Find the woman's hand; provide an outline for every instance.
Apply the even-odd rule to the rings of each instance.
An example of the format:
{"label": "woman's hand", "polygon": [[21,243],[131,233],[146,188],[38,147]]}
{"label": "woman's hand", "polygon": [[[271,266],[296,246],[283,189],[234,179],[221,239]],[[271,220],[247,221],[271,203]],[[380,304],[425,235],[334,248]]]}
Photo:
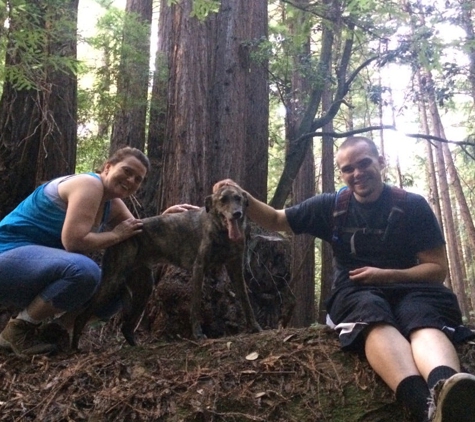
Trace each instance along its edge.
{"label": "woman's hand", "polygon": [[166,209],[162,214],[179,213],[184,212],[190,210],[198,210],[201,208],[200,207],[188,204],[177,204],[179,205],[174,205]]}
{"label": "woman's hand", "polygon": [[113,228],[112,232],[117,236],[117,243],[127,239],[130,237],[142,232],[143,223],[140,219],[136,219],[132,217],[125,220],[121,222]]}

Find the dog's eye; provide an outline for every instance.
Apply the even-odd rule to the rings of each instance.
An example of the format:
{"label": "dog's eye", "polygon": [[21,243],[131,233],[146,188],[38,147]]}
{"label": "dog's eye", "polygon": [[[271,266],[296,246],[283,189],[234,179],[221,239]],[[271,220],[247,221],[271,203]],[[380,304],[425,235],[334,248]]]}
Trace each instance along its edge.
{"label": "dog's eye", "polygon": [[242,196],[236,195],[235,194],[234,199],[236,202],[240,202],[242,198],[240,197]]}
{"label": "dog's eye", "polygon": [[227,196],[222,196],[220,199],[220,201],[222,204],[226,204],[224,203],[228,202],[228,198]]}

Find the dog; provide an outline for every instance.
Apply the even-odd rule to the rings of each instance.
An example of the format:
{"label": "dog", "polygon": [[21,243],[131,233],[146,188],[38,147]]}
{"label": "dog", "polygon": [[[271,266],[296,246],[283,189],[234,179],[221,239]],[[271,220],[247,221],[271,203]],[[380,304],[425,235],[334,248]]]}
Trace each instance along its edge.
{"label": "dog", "polygon": [[248,204],[246,193],[237,187],[227,185],[205,198],[205,207],[180,213],[166,214],[143,219],[143,229],[141,233],[106,249],[102,261],[102,279],[99,288],[86,308],[77,315],[74,324],[71,345],[77,351],[81,333],[84,327],[95,312],[115,298],[121,296],[123,308],[123,319],[121,330],[127,342],[131,345],[135,345],[134,331],[140,320],[153,288],[152,266],[161,263],[167,263],[192,271],[191,281],[192,289],[190,316],[192,335],[197,340],[204,338],[200,322],[200,316],[203,278],[214,265],[225,265],[229,276],[245,315],[247,331],[252,332],[263,331],[255,318],[247,292],[247,287],[243,275],[244,255],[246,235],[246,208]]}

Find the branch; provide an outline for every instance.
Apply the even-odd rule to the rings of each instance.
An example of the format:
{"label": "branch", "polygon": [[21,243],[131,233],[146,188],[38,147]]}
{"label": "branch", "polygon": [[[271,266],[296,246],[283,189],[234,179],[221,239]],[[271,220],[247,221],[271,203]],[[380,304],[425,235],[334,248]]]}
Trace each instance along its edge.
{"label": "branch", "polygon": [[[302,134],[302,135],[294,141],[297,142],[304,138],[311,137],[315,137],[330,136],[334,138],[344,138],[363,133],[384,129],[397,130],[395,126],[391,125],[381,125],[379,126],[371,126],[363,128],[345,132],[325,132],[319,131]],[[453,144],[463,146],[475,146],[475,142],[471,141],[454,141],[443,138],[437,136],[422,134],[401,134],[406,137],[424,139],[430,141],[435,141],[443,143]]]}

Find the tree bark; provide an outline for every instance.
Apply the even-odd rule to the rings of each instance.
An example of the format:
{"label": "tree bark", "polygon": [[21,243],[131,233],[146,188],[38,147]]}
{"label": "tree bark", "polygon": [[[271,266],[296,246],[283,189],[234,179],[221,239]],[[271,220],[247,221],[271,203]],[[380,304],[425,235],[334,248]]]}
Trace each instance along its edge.
{"label": "tree bark", "polygon": [[[344,97],[348,93],[350,85],[358,73],[374,59],[370,59],[361,65],[347,78],[347,72],[350,61],[353,45],[353,34],[354,24],[348,22],[348,37],[344,42],[335,77],[331,72],[332,68],[331,61],[335,30],[341,30],[341,6],[339,0],[325,0],[325,19],[328,19],[322,30],[322,42],[319,60],[316,71],[318,79],[310,93],[309,100],[306,105],[305,112],[295,138],[290,142],[290,147],[286,155],[284,168],[274,195],[270,203],[274,208],[282,208],[290,192],[292,184],[304,158],[309,143],[313,136],[306,135],[322,127],[333,119],[339,110]],[[334,100],[328,111],[319,118],[314,118],[320,105],[322,93],[325,85],[333,76],[337,81]]]}
{"label": "tree bark", "polygon": [[[306,61],[310,54],[310,27],[309,22],[310,16],[306,13],[295,9],[292,14],[287,15],[287,24],[290,36],[298,42],[292,44],[288,53],[293,59],[293,65],[288,96],[285,100],[286,143],[288,147],[295,137],[304,112],[302,105],[307,102],[310,83],[304,72]],[[293,236],[291,246],[291,271],[292,277],[291,286],[298,304],[291,320],[291,325],[295,327],[303,327],[311,325],[315,320],[315,240],[313,236],[305,235]],[[299,203],[315,194],[315,167],[313,147],[313,138],[308,145],[302,165],[293,184],[292,191],[292,204]],[[300,1],[299,5],[304,8],[309,1]]]}
{"label": "tree bark", "polygon": [[146,118],[147,114],[150,56],[150,30],[152,18],[152,0],[127,0],[126,7],[126,18],[122,43],[121,69],[118,76],[117,89],[117,99],[118,109],[114,119],[110,147],[111,153],[120,148],[127,145],[143,150],[145,146]]}
{"label": "tree bark", "polygon": [[[31,192],[40,181],[74,171],[76,140],[76,95],[75,78],[69,66],[73,65],[75,53],[75,31],[77,15],[77,1],[73,0],[67,2],[57,9],[54,2],[31,1],[21,9],[10,9],[12,13],[9,22],[10,43],[6,57],[6,77],[0,102],[0,182],[2,186],[0,193],[0,218],[9,212]],[[15,37],[17,32],[22,33],[31,31],[42,35],[47,42],[21,47],[16,46]],[[21,79],[9,78],[9,68],[21,69]],[[51,16],[61,16],[61,18],[45,22],[46,12]],[[52,63],[60,67],[52,71]]]}
{"label": "tree bark", "polygon": [[[444,145],[437,146],[436,158],[437,156],[437,172],[443,208],[444,227],[446,228],[445,233],[447,237],[449,264],[451,273],[452,287],[458,299],[463,315],[469,317],[469,307],[463,283],[463,277],[460,265],[460,257],[458,254],[457,239],[450,198],[449,186],[446,173],[446,163],[444,151]],[[433,127],[433,132],[437,137],[445,138],[445,134],[443,133],[443,129],[433,93],[429,99],[429,106],[431,114],[431,119]],[[430,74],[427,74],[428,82],[431,83]]]}
{"label": "tree bark", "polygon": [[466,34],[466,39],[465,48],[469,58],[469,66],[468,79],[470,83],[471,89],[471,95],[474,102],[475,102],[475,38],[474,21],[473,23],[475,6],[472,0],[459,0],[460,8],[460,15],[461,25],[464,30]]}
{"label": "tree bark", "polygon": [[[322,264],[320,285],[318,322],[324,324],[326,320],[327,311],[326,306],[326,300],[330,297],[333,280],[333,254],[331,245],[326,242],[322,242],[321,252],[321,260]],[[333,138],[325,134],[322,138],[322,192],[334,192],[335,188],[334,146]],[[322,104],[323,110],[327,110],[331,106],[332,98],[332,94],[330,84],[327,84],[322,99]],[[333,132],[333,123],[330,122],[324,126],[324,131],[329,133]]]}
{"label": "tree bark", "polygon": [[[158,55],[161,65],[157,66],[154,85],[149,143],[149,155],[160,173],[153,171],[145,187],[148,193],[147,204],[154,202],[159,213],[172,204],[189,203],[202,206],[214,183],[223,178],[232,178],[256,197],[265,201],[267,193],[268,97],[267,62],[256,60],[259,44],[267,35],[267,0],[223,0],[218,13],[210,15],[202,21],[192,16],[193,4],[192,0],[185,0],[176,5],[163,0],[160,17]],[[260,321],[277,325],[276,310],[264,311],[259,304],[276,304],[284,296],[275,280],[284,281],[282,285],[288,297],[288,278],[263,280],[260,276],[250,290],[252,303]],[[216,274],[206,282],[218,286],[226,286],[225,274]],[[172,274],[172,289],[180,290],[183,286]],[[211,303],[204,296],[203,310]],[[156,201],[151,200],[154,185],[157,190],[155,194]],[[247,283],[253,282],[254,271]],[[233,307],[220,306],[222,311]],[[166,280],[162,276],[159,286]],[[222,291],[218,287],[214,293]]]}
{"label": "tree bark", "polygon": [[268,100],[266,63],[255,60],[253,56],[260,38],[267,36],[267,1],[261,0],[251,2],[222,0],[219,12],[210,16],[203,22],[191,17],[192,1],[186,0],[178,6],[164,3],[162,12],[168,16],[168,32],[160,32],[162,50],[168,66],[168,85],[165,135],[162,152],[162,183],[160,188],[158,209],[180,202],[190,202],[200,205],[217,180],[230,176],[257,197],[266,200],[268,129]]}
{"label": "tree bark", "polygon": [[[47,71],[47,90],[44,94],[45,108],[43,113],[49,115],[41,123],[41,143],[38,160],[37,183],[63,175],[74,173],[76,160],[77,138],[77,78],[75,72],[64,64],[57,68],[51,65]],[[52,27],[59,24],[58,33],[51,41],[48,47],[48,55],[58,57],[59,61],[63,58],[70,60],[77,60],[77,16],[79,0],[68,0],[63,3],[63,9],[58,11],[50,21],[46,22],[46,27]]]}

